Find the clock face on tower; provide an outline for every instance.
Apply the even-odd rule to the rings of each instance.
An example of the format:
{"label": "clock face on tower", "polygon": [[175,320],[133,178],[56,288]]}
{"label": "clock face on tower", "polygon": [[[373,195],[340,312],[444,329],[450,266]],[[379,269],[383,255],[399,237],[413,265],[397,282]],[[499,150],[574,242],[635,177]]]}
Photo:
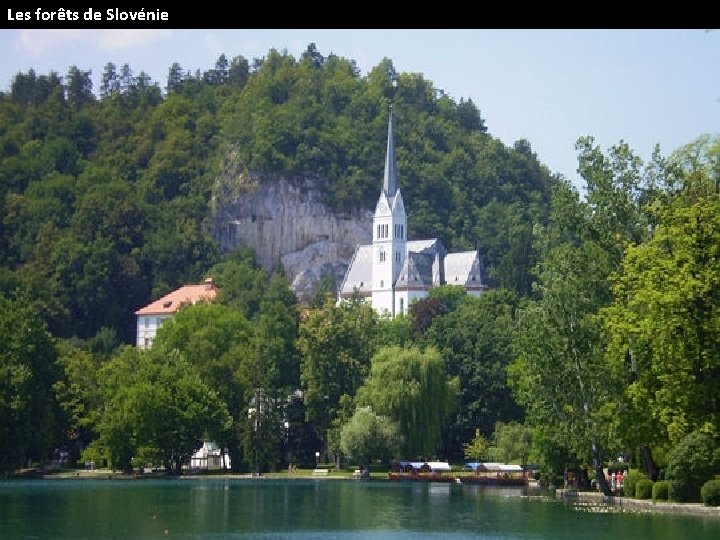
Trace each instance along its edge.
{"label": "clock face on tower", "polygon": [[383,214],[387,213],[389,209],[385,201],[381,200],[378,204],[378,212]]}

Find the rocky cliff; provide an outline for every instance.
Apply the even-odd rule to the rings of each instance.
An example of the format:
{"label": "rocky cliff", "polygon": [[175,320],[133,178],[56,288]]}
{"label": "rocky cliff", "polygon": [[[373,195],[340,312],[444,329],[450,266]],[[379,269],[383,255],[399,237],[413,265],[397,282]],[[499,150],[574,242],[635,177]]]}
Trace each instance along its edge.
{"label": "rocky cliff", "polygon": [[311,299],[319,280],[329,273],[339,287],[356,245],[371,242],[372,212],[366,209],[348,213],[336,213],[326,206],[322,179],[308,175],[300,178],[265,177],[245,171],[228,172],[216,182],[212,201],[211,234],[223,252],[243,245],[250,246],[255,250],[259,264],[270,272],[281,264],[301,302]]}

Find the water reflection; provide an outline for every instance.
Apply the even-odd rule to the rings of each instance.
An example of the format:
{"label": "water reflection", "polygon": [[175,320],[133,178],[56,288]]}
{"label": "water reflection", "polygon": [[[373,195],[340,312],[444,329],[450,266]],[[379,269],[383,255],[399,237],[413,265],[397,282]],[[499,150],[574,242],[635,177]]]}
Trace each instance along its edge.
{"label": "water reflection", "polygon": [[611,514],[582,514],[552,499],[537,497],[538,493],[517,488],[483,487],[474,485],[318,480],[273,481],[263,480],[182,479],[163,481],[64,481],[0,482],[0,536],[3,540],[24,538],[91,539],[105,538],[134,539],[173,537],[187,539],[221,539],[252,538],[293,539],[360,538],[419,539],[440,537],[458,539],[564,539],[647,538],[660,539],[690,538],[700,540],[720,538],[720,519],[678,516]]}

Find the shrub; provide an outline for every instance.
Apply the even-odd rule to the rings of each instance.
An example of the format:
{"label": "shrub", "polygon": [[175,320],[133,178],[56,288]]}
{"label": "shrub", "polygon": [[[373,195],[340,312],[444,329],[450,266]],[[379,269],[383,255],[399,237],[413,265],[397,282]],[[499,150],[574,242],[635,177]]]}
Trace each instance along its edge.
{"label": "shrub", "polygon": [[652,480],[648,479],[641,479],[636,483],[635,490],[635,498],[644,500],[651,499],[652,496],[653,484]]}
{"label": "shrub", "polygon": [[623,491],[626,497],[634,497],[636,492],[636,484],[641,480],[649,478],[643,473],[638,471],[632,471],[626,475],[623,485]]}
{"label": "shrub", "polygon": [[716,479],[707,481],[701,488],[701,496],[703,503],[707,506],[720,506],[720,479]]}
{"label": "shrub", "polygon": [[652,491],[652,501],[668,501],[668,493],[669,485],[668,481],[661,480],[653,484]]}
{"label": "shrub", "polygon": [[685,437],[672,451],[666,472],[666,478],[669,482],[669,500],[683,502],[695,502],[700,500],[700,490],[704,482],[713,477],[715,462],[714,441],[710,435],[700,432],[693,432]]}

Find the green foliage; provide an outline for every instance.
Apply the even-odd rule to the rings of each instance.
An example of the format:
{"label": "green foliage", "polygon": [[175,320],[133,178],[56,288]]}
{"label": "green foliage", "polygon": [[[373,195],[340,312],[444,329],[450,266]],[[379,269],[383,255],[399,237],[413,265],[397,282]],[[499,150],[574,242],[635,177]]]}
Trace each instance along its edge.
{"label": "green foliage", "polygon": [[715,193],[701,197],[680,195],[668,206],[656,211],[657,224],[652,239],[638,246],[628,247],[620,272],[614,277],[616,301],[604,313],[606,330],[610,338],[608,356],[614,368],[619,372],[631,373],[625,393],[630,410],[644,421],[642,433],[650,443],[668,441],[674,445],[693,430],[702,429],[716,432],[720,429],[716,396],[720,394],[719,363],[720,340],[715,330],[720,320],[720,290],[717,283],[717,260],[720,255],[720,197]]}
{"label": "green foliage", "polygon": [[389,317],[380,317],[377,322],[377,328],[375,340],[377,347],[388,346],[395,346],[404,347],[409,346],[413,343],[411,323],[411,318],[406,314],[399,314],[393,318]]}
{"label": "green foliage", "polygon": [[267,287],[268,279],[267,272],[259,268],[255,260],[255,255],[250,248],[241,248],[233,252],[228,253],[222,261],[212,267],[209,272],[220,289],[218,301],[221,303],[239,310],[244,314],[247,319],[252,319],[256,317],[260,309],[260,303]]}
{"label": "green foliage", "polygon": [[709,480],[702,485],[701,492],[701,499],[705,506],[720,506],[720,479],[712,479],[714,480]]}
{"label": "green foliage", "polygon": [[435,454],[440,444],[442,427],[457,405],[458,379],[448,377],[441,358],[437,350],[429,347],[423,351],[416,347],[404,349],[397,347],[386,347],[378,350],[372,359],[372,365],[369,376],[358,391],[356,400],[359,406],[371,406],[378,414],[388,416],[398,423],[404,442],[402,449],[404,456],[424,456],[428,459]]}
{"label": "green foliage", "polygon": [[[169,66],[165,96],[156,82],[127,64],[108,62],[102,70],[97,98],[93,93],[91,73],[72,65],[65,76],[18,72],[0,106],[3,129],[0,135],[0,262],[30,288],[34,300],[45,303],[43,311],[52,333],[62,337],[91,337],[102,327],[114,327],[123,342],[133,342],[133,310],[184,283],[196,281],[221,258],[205,227],[208,211],[222,195],[224,168],[229,153],[243,170],[272,177],[312,173],[325,180],[327,200],[338,211],[373,206],[382,169],[389,100],[394,102],[399,168],[405,199],[412,209],[410,227],[419,236],[440,236],[448,248],[472,249],[479,243],[488,248],[485,263],[501,284],[524,294],[529,292],[529,271],[537,255],[529,240],[532,222],[545,222],[552,178],[524,140],[509,148],[489,135],[476,103],[462,98],[456,101],[420,75],[397,72],[388,58],[363,76],[353,60],[333,55],[323,56],[312,43],[299,58],[273,49],[250,65],[246,58],[220,55],[208,69],[192,72],[175,63]],[[256,316],[261,294],[233,294],[231,284],[242,277],[228,272],[227,301],[241,307],[248,318]],[[241,278],[256,284],[258,275],[253,271]]]}
{"label": "green foliage", "polygon": [[476,429],[475,435],[471,441],[465,444],[463,448],[464,452],[464,458],[467,460],[471,460],[480,461],[487,457],[489,447],[488,442],[481,433],[479,429]]}
{"label": "green foliage", "polygon": [[614,462],[608,463],[607,468],[609,473],[625,472],[629,471],[629,464],[624,462]]}
{"label": "green foliage", "polygon": [[632,471],[625,475],[623,483],[623,489],[625,496],[631,497],[635,497],[637,485],[640,481],[649,480],[647,476],[643,473],[638,471]]}
{"label": "green foliage", "polygon": [[57,397],[59,407],[63,414],[67,437],[70,441],[77,442],[84,446],[90,443],[96,436],[95,430],[100,418],[103,402],[100,390],[101,382],[98,378],[103,361],[107,358],[75,346],[67,341],[61,341],[57,343],[58,363],[63,373],[53,385],[53,389]]}
{"label": "green foliage", "polygon": [[459,306],[467,295],[467,292],[464,287],[456,285],[444,285],[442,286],[432,288],[428,293],[428,298],[441,300],[445,306],[448,312],[455,311]]}
{"label": "green foliage", "polygon": [[30,462],[44,462],[55,441],[58,428],[55,397],[51,389],[54,382],[61,377],[55,362],[57,355],[52,338],[48,332],[36,308],[24,297],[7,298],[0,294],[0,476]]}
{"label": "green foliage", "polygon": [[707,480],[712,479],[718,468],[717,457],[715,450],[716,445],[712,437],[706,433],[695,431],[684,438],[676,445],[671,454],[666,472],[666,478],[669,482],[669,500],[680,502],[696,502],[700,500],[700,489]]}
{"label": "green foliage", "polygon": [[505,290],[491,290],[477,298],[466,295],[455,309],[443,316],[435,317],[427,333],[427,341],[437,347],[443,357],[449,375],[458,377],[460,383],[459,406],[445,428],[443,450],[448,459],[462,459],[462,443],[470,439],[478,427],[486,438],[490,438],[497,422],[507,422],[521,418],[522,412],[512,396],[507,381],[507,368],[513,359],[512,342],[514,327],[513,317],[517,300],[514,294]]}
{"label": "green foliage", "polygon": [[194,373],[198,374],[205,384],[215,391],[226,407],[232,422],[230,428],[219,432],[207,432],[218,444],[228,448],[232,468],[238,471],[242,463],[242,453],[240,449],[240,436],[247,414],[246,393],[251,386],[246,374],[246,363],[254,357],[254,330],[240,311],[218,303],[201,303],[181,310],[159,329],[154,346],[169,351],[178,350],[192,366]]}
{"label": "green foliage", "polygon": [[99,439],[96,444],[100,448],[105,447],[113,468],[128,472],[132,470],[133,458],[140,454],[157,456],[168,472],[179,473],[194,451],[201,446],[205,433],[222,433],[230,429],[231,419],[224,404],[213,389],[205,384],[179,350],[168,351],[162,347],[156,346],[146,352],[127,347],[102,368],[104,410],[98,425]]}
{"label": "green foliage", "polygon": [[384,463],[389,463],[400,456],[401,438],[398,425],[388,417],[376,415],[368,405],[357,409],[348,423],[342,427],[340,439],[340,446],[343,453],[350,459],[357,463],[368,465],[378,460]]}
{"label": "green foliage", "polygon": [[634,497],[638,499],[651,499],[653,492],[653,484],[652,480],[648,479],[640,479],[635,486],[635,492]]}
{"label": "green foliage", "polygon": [[523,465],[527,463],[532,447],[532,433],[531,429],[524,425],[517,422],[508,422],[510,423],[497,422],[492,437],[492,444],[490,449],[490,455],[493,460],[506,463],[519,462]]}
{"label": "green foliage", "polygon": [[321,309],[311,310],[301,322],[299,336],[297,345],[302,357],[300,369],[300,376],[305,397],[307,419],[315,424],[324,434],[340,410],[340,401],[343,395],[354,396],[370,371],[370,362],[374,349],[374,338],[377,321],[377,314],[369,305],[359,300],[336,305],[332,298]]}
{"label": "green foliage", "polygon": [[655,501],[667,501],[669,497],[669,482],[665,480],[661,480],[654,483],[652,487],[652,499],[655,503]]}

